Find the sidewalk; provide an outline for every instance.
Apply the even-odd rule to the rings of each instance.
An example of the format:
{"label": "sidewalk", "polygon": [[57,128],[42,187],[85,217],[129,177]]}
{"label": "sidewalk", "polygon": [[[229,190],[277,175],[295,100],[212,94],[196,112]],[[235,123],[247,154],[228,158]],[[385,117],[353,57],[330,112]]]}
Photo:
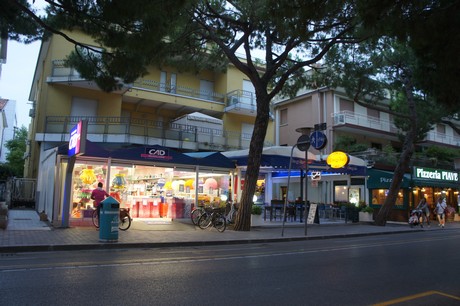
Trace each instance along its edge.
{"label": "sidewalk", "polygon": [[[441,230],[435,221],[430,228],[410,228],[408,224],[402,223],[388,223],[383,227],[362,223],[356,223],[332,222],[308,225],[306,237],[304,223],[286,222],[282,237],[282,222],[273,222],[266,221],[263,226],[253,228],[248,232],[234,231],[229,228],[221,234],[214,228],[202,230],[192,225],[191,221],[187,219],[182,219],[171,221],[135,220],[129,230],[118,232],[118,242],[99,242],[99,231],[92,227],[56,228],[51,228],[47,222],[39,221],[38,213],[33,210],[9,210],[8,226],[6,230],[0,230],[0,253],[15,252],[98,249],[145,247],[200,246],[198,245],[252,243],[320,239],[331,238],[340,238],[356,236],[390,234],[431,230]],[[446,223],[446,229],[460,229],[460,222]]]}

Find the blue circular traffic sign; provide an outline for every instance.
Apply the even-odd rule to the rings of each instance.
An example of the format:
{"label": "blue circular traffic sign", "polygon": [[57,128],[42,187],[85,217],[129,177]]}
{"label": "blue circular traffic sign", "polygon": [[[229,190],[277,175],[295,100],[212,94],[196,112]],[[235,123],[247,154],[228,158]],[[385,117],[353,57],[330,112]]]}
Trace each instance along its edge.
{"label": "blue circular traffic sign", "polygon": [[326,146],[327,142],[327,138],[325,134],[323,132],[319,131],[314,131],[310,136],[310,143],[312,147],[318,150],[320,150],[324,148]]}

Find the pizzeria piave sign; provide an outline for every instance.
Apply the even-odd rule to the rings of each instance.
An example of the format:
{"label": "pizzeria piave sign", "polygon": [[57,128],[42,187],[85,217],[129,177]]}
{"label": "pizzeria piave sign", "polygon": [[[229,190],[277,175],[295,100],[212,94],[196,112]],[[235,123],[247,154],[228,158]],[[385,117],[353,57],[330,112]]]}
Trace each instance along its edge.
{"label": "pizzeria piave sign", "polygon": [[415,167],[414,170],[414,177],[417,178],[422,179],[426,179],[442,181],[448,181],[457,182],[459,181],[459,177],[458,172],[456,172],[445,170],[441,170],[429,168],[423,168]]}

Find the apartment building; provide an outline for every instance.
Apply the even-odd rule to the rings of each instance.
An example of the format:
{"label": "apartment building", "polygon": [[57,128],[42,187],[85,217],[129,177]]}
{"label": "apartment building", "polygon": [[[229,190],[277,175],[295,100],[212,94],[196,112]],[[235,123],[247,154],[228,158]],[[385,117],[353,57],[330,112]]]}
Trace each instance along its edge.
{"label": "apartment building", "polygon": [[[161,147],[163,151],[172,150],[180,153],[206,151],[224,151],[248,148],[256,114],[255,92],[252,83],[239,71],[230,64],[226,72],[203,71],[197,74],[180,71],[173,67],[148,67],[148,74],[114,92],[102,92],[93,81],[83,79],[76,70],[64,66],[64,58],[74,49],[73,45],[60,36],[54,35],[49,39],[42,42],[29,99],[33,104],[30,114],[31,119],[30,141],[26,163],[25,177],[38,178],[38,209],[46,209],[49,215],[54,211],[54,220],[61,218],[63,208],[59,204],[63,199],[63,182],[67,159],[63,153],[70,137],[70,132],[82,119],[87,121],[87,138],[95,147],[108,152],[133,148],[143,148],[147,151],[153,147]],[[165,200],[166,195],[188,200],[199,196],[207,202],[228,191],[228,178],[223,176],[217,179],[219,187],[203,184],[218,171],[209,167],[207,175],[201,166],[199,182],[188,182],[188,188],[183,183],[195,177],[193,165],[167,165],[158,160],[126,161],[117,160],[117,167],[113,166],[110,153],[105,158],[83,155],[78,157],[72,177],[73,193],[71,207],[76,208],[89,208],[87,193],[99,181],[103,181],[112,192],[124,197],[123,202],[134,207],[138,215],[153,216],[152,210],[141,213],[141,209]],[[99,47],[88,37],[77,31],[65,33],[75,40],[94,47]],[[266,140],[267,146],[274,143],[274,123],[270,122]],[[175,169],[180,167],[186,172],[181,179]],[[196,196],[189,191],[199,188],[201,192]],[[141,196],[156,197],[154,202]],[[78,216],[88,215],[83,211],[78,211]],[[118,192],[114,186],[123,187]],[[89,173],[89,179],[84,175],[85,171]]]}
{"label": "apartment building", "polygon": [[[367,170],[365,176],[357,175],[346,171],[340,176],[325,177],[315,184],[311,189],[320,189],[316,192],[324,196],[313,200],[321,202],[349,202],[352,196],[377,209],[384,201],[393,176],[394,164],[382,162],[375,163],[375,157],[387,146],[398,149],[403,146],[397,135],[397,128],[390,113],[364,106],[354,102],[338,89],[322,88],[299,93],[295,98],[282,100],[275,102],[275,140],[278,145],[294,145],[301,134],[295,131],[303,127],[313,127],[318,124],[325,123],[327,128],[321,132],[327,137],[327,145],[320,151],[310,148],[310,150],[320,158],[324,158],[334,150],[334,144],[342,137],[348,137],[361,144],[365,144],[369,149],[357,156],[365,160]],[[403,181],[392,219],[407,221],[407,211],[412,207],[416,206],[423,196],[427,198],[429,204],[433,206],[437,197],[442,194],[447,197],[449,205],[456,208],[458,201],[459,180],[458,174],[453,165],[441,168],[434,164],[419,163],[414,160]],[[435,125],[428,133],[424,141],[416,145],[427,147],[433,145],[458,148],[460,144],[460,136],[455,127],[460,127],[460,121],[454,118]],[[379,107],[384,108],[386,104],[383,100]]]}

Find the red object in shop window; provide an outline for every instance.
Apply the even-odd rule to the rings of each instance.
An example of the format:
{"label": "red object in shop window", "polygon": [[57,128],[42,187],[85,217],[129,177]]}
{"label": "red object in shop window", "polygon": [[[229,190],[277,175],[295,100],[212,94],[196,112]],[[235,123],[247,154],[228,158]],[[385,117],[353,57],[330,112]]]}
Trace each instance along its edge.
{"label": "red object in shop window", "polygon": [[132,218],[138,218],[139,216],[139,207],[141,203],[140,201],[134,201],[136,202],[132,203],[131,210],[130,209],[130,214]]}
{"label": "red object in shop window", "polygon": [[162,203],[162,201],[159,205],[160,207],[159,211],[160,215],[161,218],[166,217],[167,217],[168,211],[168,204],[166,203]]}
{"label": "red object in shop window", "polygon": [[158,218],[160,217],[159,212],[159,203],[157,202],[151,201],[147,203],[149,203],[150,215],[151,218]]}
{"label": "red object in shop window", "polygon": [[149,202],[143,201],[141,203],[140,201],[139,213],[139,217],[142,218],[150,218],[150,209],[148,203]]}
{"label": "red object in shop window", "polygon": [[171,218],[175,219],[180,218],[184,218],[184,215],[185,203],[173,203],[171,209]]}

